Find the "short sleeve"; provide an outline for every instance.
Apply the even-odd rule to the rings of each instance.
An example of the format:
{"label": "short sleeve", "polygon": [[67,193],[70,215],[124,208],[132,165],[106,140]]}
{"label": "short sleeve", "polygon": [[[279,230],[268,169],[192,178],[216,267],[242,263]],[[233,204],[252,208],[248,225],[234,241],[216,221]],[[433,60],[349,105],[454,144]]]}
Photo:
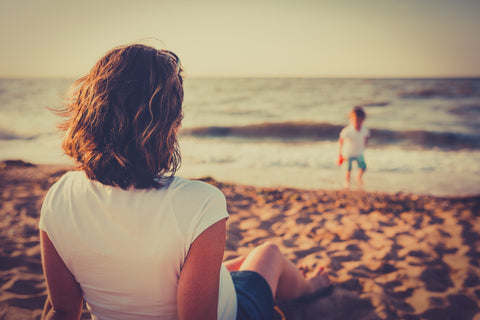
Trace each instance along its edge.
{"label": "short sleeve", "polygon": [[67,175],[68,174],[64,174],[55,184],[53,184],[47,193],[43,201],[41,208],[41,212],[39,222],[39,229],[46,232],[48,234],[52,227],[53,222],[52,217],[53,208],[52,208],[55,196],[57,194],[59,186],[63,183]]}
{"label": "short sleeve", "polygon": [[68,252],[66,239],[70,238],[69,229],[65,227],[65,223],[64,216],[59,215],[67,211],[64,206],[65,194],[64,195],[66,181],[70,173],[66,173],[54,184],[52,186],[47,193],[42,204],[39,222],[39,230],[44,231],[48,236],[60,256],[69,269],[73,271],[71,261],[66,253]]}
{"label": "short sleeve", "polygon": [[172,195],[172,202],[179,229],[185,241],[185,250],[188,251],[191,244],[202,232],[217,222],[228,217],[225,195],[217,188],[204,182],[198,181],[185,181]]}
{"label": "short sleeve", "polygon": [[219,189],[213,188],[210,195],[207,200],[198,217],[198,223],[192,226],[191,234],[192,242],[204,231],[217,222],[223,219],[228,218],[228,214],[226,206],[226,200],[224,195]]}
{"label": "short sleeve", "polygon": [[48,210],[47,208],[49,207],[49,198],[50,200],[49,193],[48,192],[42,204],[41,208],[41,212],[39,222],[39,226],[38,224],[39,230],[47,232],[47,229],[45,221]]}

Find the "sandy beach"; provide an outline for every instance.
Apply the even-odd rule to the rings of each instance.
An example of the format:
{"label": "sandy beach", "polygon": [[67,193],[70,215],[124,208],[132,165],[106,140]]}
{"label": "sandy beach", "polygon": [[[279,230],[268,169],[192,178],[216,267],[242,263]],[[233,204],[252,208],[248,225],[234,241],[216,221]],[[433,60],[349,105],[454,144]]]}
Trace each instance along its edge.
{"label": "sandy beach", "polygon": [[[310,301],[277,302],[277,319],[409,319],[456,320],[471,319],[480,320],[480,196],[464,197],[437,197],[402,193],[393,194],[352,191],[303,190],[290,188],[263,188],[218,182],[208,177],[201,179],[219,187],[227,196],[229,215],[225,260],[247,254],[252,248],[266,241],[272,241],[279,245],[283,253],[308,272],[321,264],[328,271],[335,286],[332,294]],[[39,319],[46,296],[46,288],[42,272],[38,232],[38,220],[42,201],[49,187],[70,167],[58,165],[36,165],[18,161],[3,161],[0,165],[0,320]],[[88,313],[84,312],[81,319],[89,319]]]}

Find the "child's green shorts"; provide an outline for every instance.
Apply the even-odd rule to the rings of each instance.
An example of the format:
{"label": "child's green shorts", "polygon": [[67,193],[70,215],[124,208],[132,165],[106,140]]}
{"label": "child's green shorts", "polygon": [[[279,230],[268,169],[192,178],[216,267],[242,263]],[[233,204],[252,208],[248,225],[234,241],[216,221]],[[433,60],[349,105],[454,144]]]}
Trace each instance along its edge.
{"label": "child's green shorts", "polygon": [[351,171],[352,169],[352,165],[353,161],[356,161],[359,169],[366,170],[366,164],[363,155],[359,155],[359,156],[352,157],[348,157],[347,162],[348,160],[348,171]]}

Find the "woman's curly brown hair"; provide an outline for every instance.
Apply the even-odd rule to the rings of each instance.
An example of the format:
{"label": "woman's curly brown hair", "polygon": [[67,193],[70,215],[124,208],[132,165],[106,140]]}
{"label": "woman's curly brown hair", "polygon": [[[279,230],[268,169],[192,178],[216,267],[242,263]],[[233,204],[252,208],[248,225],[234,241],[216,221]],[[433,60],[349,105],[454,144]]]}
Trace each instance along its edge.
{"label": "woman's curly brown hair", "polygon": [[65,134],[63,141],[63,149],[66,154],[76,160],[89,178],[107,185],[117,186],[126,189],[133,187],[137,189],[158,188],[164,185],[169,177],[173,176],[179,167],[181,159],[177,139],[177,133],[182,119],[183,87],[182,70],[179,59],[174,53],[139,44],[114,48],[98,61],[89,74],[77,80],[73,85],[65,108],[59,113],[68,119],[59,127]]}

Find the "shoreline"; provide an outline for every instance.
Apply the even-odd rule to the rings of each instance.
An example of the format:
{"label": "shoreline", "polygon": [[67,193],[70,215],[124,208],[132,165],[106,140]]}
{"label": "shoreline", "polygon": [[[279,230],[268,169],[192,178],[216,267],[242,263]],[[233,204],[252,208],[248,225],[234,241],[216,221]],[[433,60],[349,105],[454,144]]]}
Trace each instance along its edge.
{"label": "shoreline", "polygon": [[[379,194],[396,195],[411,195],[450,199],[455,198],[470,198],[480,196],[480,191],[474,191],[468,192],[454,188],[457,191],[446,191],[432,190],[425,187],[420,189],[424,191],[409,191],[407,185],[404,180],[408,177],[402,177],[402,174],[398,174],[403,183],[397,184],[391,182],[385,181],[383,173],[371,172],[366,173],[365,184],[365,188],[359,188],[356,184],[355,178],[352,176],[352,186],[349,190],[342,187],[344,173],[343,169],[338,168],[328,171],[329,173],[315,172],[319,179],[326,182],[321,184],[332,186],[329,189],[318,185],[320,183],[303,183],[304,179],[311,180],[313,170],[307,169],[300,171],[296,169],[290,171],[288,168],[283,170],[285,176],[288,176],[289,183],[285,183],[285,178],[277,176],[262,169],[256,169],[250,170],[250,176],[256,176],[256,182],[252,183],[250,177],[247,177],[241,172],[232,173],[233,168],[219,166],[207,165],[201,166],[204,170],[205,174],[199,174],[195,173],[198,169],[188,164],[180,167],[177,175],[193,180],[210,179],[228,184],[247,186],[262,189],[296,189],[302,191],[313,191],[334,192],[357,193]],[[64,170],[74,170],[75,166],[72,162],[68,161],[47,163],[48,162],[31,162],[21,159],[5,159],[0,161],[0,170],[8,164],[12,167],[27,167],[50,168],[54,170],[61,167]],[[447,184],[448,179],[444,178],[443,185]],[[382,190],[379,186],[383,186]]]}
{"label": "shoreline", "polygon": [[[323,264],[336,287],[331,295],[308,302],[278,302],[278,306],[287,319],[461,319],[480,319],[480,207],[480,196],[439,196],[382,192],[304,189],[285,187],[257,187],[220,181],[207,177],[198,179],[216,186],[225,194],[230,217],[228,223],[225,260],[246,254],[254,247],[266,241],[277,243],[284,254],[308,272]],[[46,290],[42,272],[38,234],[38,221],[41,204],[48,189],[66,170],[72,169],[73,165],[37,165],[19,161],[2,161],[0,165],[0,282],[0,316],[4,319],[39,319],[45,298]],[[282,319],[278,313],[275,319]]]}

